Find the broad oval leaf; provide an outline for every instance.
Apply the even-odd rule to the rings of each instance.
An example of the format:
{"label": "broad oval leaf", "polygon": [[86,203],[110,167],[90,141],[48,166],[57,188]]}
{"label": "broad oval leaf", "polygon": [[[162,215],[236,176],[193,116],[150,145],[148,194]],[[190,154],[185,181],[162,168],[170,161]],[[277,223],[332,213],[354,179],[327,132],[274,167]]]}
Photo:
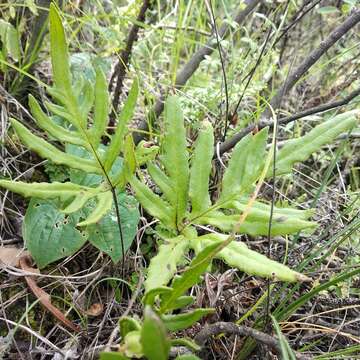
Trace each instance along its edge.
{"label": "broad oval leaf", "polygon": [[97,204],[93,210],[85,220],[78,223],[77,226],[81,226],[80,227],[89,225],[97,223],[100,219],[104,217],[110,210],[112,206],[113,198],[112,192],[110,190],[97,194],[96,198],[97,200]]}
{"label": "broad oval leaf", "polygon": [[87,240],[87,234],[76,229],[76,225],[81,214],[77,213],[68,215],[59,212],[60,202],[52,200],[44,200],[33,198],[30,202],[23,223],[23,236],[27,247],[39,268],[42,268],[55,261],[73,254],[82,247]]}
{"label": "broad oval leaf", "polygon": [[[88,235],[89,242],[101,251],[110,256],[115,263],[122,259],[123,254],[122,251],[121,238],[115,208],[114,202],[110,212],[99,220],[96,224],[86,226],[85,230]],[[124,193],[120,193],[117,195],[121,224],[122,234],[122,238],[125,252],[129,249],[135,237],[137,230],[137,226],[140,218],[140,214],[138,208],[138,204],[134,197],[131,196]],[[83,218],[87,218],[93,210],[95,205],[90,202],[82,209]]]}

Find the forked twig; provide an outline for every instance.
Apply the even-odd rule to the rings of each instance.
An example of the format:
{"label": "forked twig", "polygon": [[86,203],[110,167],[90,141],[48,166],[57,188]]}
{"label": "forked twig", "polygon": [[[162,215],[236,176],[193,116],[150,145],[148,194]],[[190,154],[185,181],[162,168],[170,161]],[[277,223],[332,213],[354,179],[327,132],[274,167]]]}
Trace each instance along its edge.
{"label": "forked twig", "polygon": [[[240,336],[246,336],[250,337],[272,349],[273,349],[279,354],[281,354],[281,347],[278,339],[267,334],[252,328],[244,326],[239,326],[233,323],[222,322],[218,322],[205,327],[195,336],[195,341],[198,345],[203,346],[210,337],[218,335],[223,333],[228,334],[232,334]],[[305,355],[295,352],[296,358],[300,360],[308,360],[312,358],[307,355]]]}

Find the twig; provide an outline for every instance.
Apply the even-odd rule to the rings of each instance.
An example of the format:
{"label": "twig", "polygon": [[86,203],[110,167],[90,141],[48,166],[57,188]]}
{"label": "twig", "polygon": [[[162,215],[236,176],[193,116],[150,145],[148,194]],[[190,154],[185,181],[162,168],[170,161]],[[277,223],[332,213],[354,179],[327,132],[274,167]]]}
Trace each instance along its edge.
{"label": "twig", "polygon": [[[320,58],[323,55],[343,36],[357,24],[360,20],[360,9],[357,9],[340,25],[331,32],[326,39],[321,42],[317,48],[312,51],[308,55],[300,65],[292,72],[279,89],[276,94],[272,99],[270,103],[272,108],[276,111],[280,105],[281,100],[282,96],[287,94],[288,92],[298,81]],[[272,115],[268,106],[267,108],[262,116],[264,118],[268,118]]]}
{"label": "twig", "polygon": [[[286,26],[282,32],[276,40],[274,45],[279,42],[281,38],[288,33],[290,29],[291,29],[308,13],[318,4],[323,0],[316,0],[312,5],[311,1],[306,1],[293,17],[293,21],[292,19],[287,27]],[[308,8],[304,10],[305,7],[310,4],[311,4],[311,6]],[[304,12],[301,11],[305,10],[304,11]]]}
{"label": "twig", "polygon": [[138,33],[140,28],[139,23],[144,22],[145,18],[145,14],[147,10],[150,6],[151,0],[144,0],[137,17],[136,20],[131,28],[127,38],[125,48],[121,51],[119,60],[115,67],[114,72],[111,79],[109,85],[110,91],[116,76],[117,78],[116,85],[115,87],[112,105],[113,105],[113,109],[112,113],[110,117],[110,121],[109,126],[113,126],[116,115],[118,108],[120,97],[123,87],[123,83],[127,69],[129,64],[134,43],[138,40]]}
{"label": "twig", "polygon": [[271,25],[268,30],[266,38],[264,44],[256,61],[254,66],[253,67],[244,78],[242,82],[246,80],[247,78],[247,81],[243,90],[241,94],[233,112],[230,118],[234,118],[236,115],[239,107],[247,89],[254,75],[256,70],[260,64],[264,54],[270,38],[272,27],[271,29]]}
{"label": "twig", "polygon": [[[221,334],[221,333],[238,335],[239,336],[246,336],[250,337],[263,344],[273,349],[279,354],[281,354],[281,347],[278,339],[262,332],[249,327],[243,326],[239,326],[233,323],[222,322],[218,322],[211,325],[204,327],[196,336],[194,340],[199,345],[203,347],[209,337]],[[296,358],[304,360],[307,359],[312,359],[309,356],[298,353],[296,353]]]}
{"label": "twig", "polygon": [[[284,125],[304,117],[322,112],[342,106],[347,104],[356,97],[360,95],[360,87],[341,100],[330,102],[308,109],[302,111],[296,114],[286,117],[282,118],[278,121],[279,125]],[[243,129],[239,132],[234,135],[229,139],[222,144],[221,145],[219,151],[220,155],[230,150],[244,137],[255,129],[256,127],[260,130],[266,126],[273,127],[274,123],[271,121],[262,120],[257,124],[252,124]],[[213,156],[216,156],[215,152]]]}
{"label": "twig", "polygon": [[[131,298],[125,311],[121,316],[119,320],[120,320],[128,315],[132,308],[141,290],[144,280],[142,273],[140,273],[140,278],[137,285],[136,289]],[[119,324],[118,326],[117,324],[111,333],[108,341],[105,348],[105,351],[110,351],[111,349],[112,344],[114,341],[120,330]]]}
{"label": "twig", "polygon": [[221,66],[224,84],[225,96],[225,107],[226,105],[225,116],[224,133],[221,141],[225,141],[228,128],[229,108],[229,96],[227,80],[225,65],[225,64],[222,52],[222,48],[221,44],[218,30],[214,13],[213,6],[211,0],[207,0],[209,1],[209,10],[212,22],[216,40]]}
{"label": "twig", "polygon": [[[205,45],[198,50],[177,74],[175,82],[175,88],[180,88],[185,85],[188,80],[195,72],[198,68],[200,64],[205,58],[213,53],[214,49],[213,44],[216,37],[212,36]],[[240,25],[262,0],[250,0],[250,1],[244,10],[239,11],[233,21]],[[139,132],[134,132],[134,142],[139,143],[144,137],[144,132],[148,131],[148,123],[143,120],[138,127]],[[156,119],[161,114],[164,108],[164,101],[166,96],[162,94],[155,104],[152,112]],[[223,23],[218,32],[219,38],[222,39],[229,33],[230,26],[227,21]]]}

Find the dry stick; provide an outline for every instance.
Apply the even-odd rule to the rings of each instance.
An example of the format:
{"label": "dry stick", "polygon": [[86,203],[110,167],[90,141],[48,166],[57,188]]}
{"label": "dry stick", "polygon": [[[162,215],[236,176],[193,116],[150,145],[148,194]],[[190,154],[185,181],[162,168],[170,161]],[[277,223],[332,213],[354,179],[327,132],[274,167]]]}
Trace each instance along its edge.
{"label": "dry stick", "polygon": [[[357,24],[360,20],[360,9],[357,9],[339,26],[332,31],[327,38],[320,43],[318,47],[311,52],[304,60],[289,76],[284,83],[280,88],[272,99],[270,103],[273,109],[278,109],[281,101],[282,96],[287,94],[288,92],[298,81],[320,58],[324,53],[328,50],[343,36]],[[268,106],[262,117],[264,118],[268,118],[272,115]]]}
{"label": "dry stick", "polygon": [[122,92],[125,75],[130,61],[133,45],[137,41],[138,37],[138,33],[140,28],[139,23],[143,23],[145,19],[145,14],[147,10],[150,6],[151,0],[144,0],[137,17],[135,22],[132,27],[128,35],[125,48],[121,52],[119,60],[115,67],[114,72],[110,81],[110,91],[116,75],[117,76],[117,80],[114,93],[112,105],[113,105],[113,109],[112,113],[110,117],[110,122],[109,126],[113,126],[116,115],[118,108],[120,96]]}
{"label": "dry stick", "polygon": [[[323,54],[360,21],[360,9],[357,9],[339,26],[329,34],[329,35],[325,40],[320,43],[319,47],[312,51],[298,67],[291,73],[270,102],[272,108],[275,110],[279,107],[282,96],[287,94],[289,91],[297,82],[319,59]],[[346,104],[353,98],[358,95],[359,90],[357,90],[357,94],[344,103],[353,93],[343,100],[338,102],[325,104],[321,106],[312,108],[304,111],[291,117],[280,119],[279,124],[287,123],[308,115],[323,111]],[[255,129],[255,125],[251,125],[234,135],[220,146],[220,155],[228,151],[234,147],[241,139]],[[265,126],[272,126],[273,122],[262,120],[258,125],[257,123],[258,128],[262,128]],[[262,116],[262,119],[269,118],[271,114],[268,106]],[[335,104],[340,102],[340,104]]]}
{"label": "dry stick", "polygon": [[[204,346],[204,345],[209,337],[221,334],[223,333],[228,334],[234,334],[234,335],[251,337],[257,341],[275,350],[279,354],[281,354],[281,346],[277,338],[271,336],[262,332],[249,327],[243,326],[239,326],[233,323],[222,322],[218,322],[211,325],[204,327],[196,336],[194,340],[200,346]],[[299,353],[295,353],[297,359],[310,359],[310,357]]]}
{"label": "dry stick", "polygon": [[[178,89],[185,85],[188,80],[195,72],[198,68],[200,64],[205,58],[207,56],[211,55],[215,49],[213,46],[216,37],[212,36],[205,45],[198,50],[177,74],[174,87]],[[239,25],[242,24],[249,14],[254,10],[257,5],[261,3],[261,0],[249,0],[247,7],[243,10],[238,12],[233,21]],[[135,143],[139,143],[144,137],[144,132],[148,131],[148,124],[146,121],[142,121],[138,127],[139,132],[134,132],[134,139]],[[166,96],[162,94],[156,103],[152,111],[156,119],[161,114],[164,108],[164,101]],[[226,21],[220,28],[218,32],[219,39],[222,39],[228,35],[230,26]]]}
{"label": "dry stick", "polygon": [[[278,125],[284,125],[304,117],[339,107],[347,104],[356,97],[360,95],[360,87],[341,100],[330,102],[308,109],[302,111],[296,114],[286,117],[279,119]],[[256,127],[260,130],[268,125],[271,129],[274,124],[272,121],[261,120],[258,124],[252,124],[243,129],[232,137],[223,143],[220,147],[219,151],[220,155],[230,150],[244,137],[255,129]],[[216,156],[216,152],[214,152],[214,157]]]}

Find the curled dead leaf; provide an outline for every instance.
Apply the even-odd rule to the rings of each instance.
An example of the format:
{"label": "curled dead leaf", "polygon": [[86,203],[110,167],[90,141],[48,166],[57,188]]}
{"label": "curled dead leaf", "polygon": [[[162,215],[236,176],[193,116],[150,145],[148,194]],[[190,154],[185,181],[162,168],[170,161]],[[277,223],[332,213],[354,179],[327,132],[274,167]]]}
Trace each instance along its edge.
{"label": "curled dead leaf", "polygon": [[95,317],[101,315],[104,309],[104,308],[103,304],[99,303],[94,303],[85,311],[84,311],[86,315]]}
{"label": "curled dead leaf", "polygon": [[7,267],[9,266],[20,267],[19,261],[20,261],[21,256],[29,256],[29,252],[19,248],[12,246],[8,246],[10,247],[0,247],[0,267]]}
{"label": "curled dead leaf", "polygon": [[[25,276],[25,279],[29,287],[33,293],[39,300],[42,305],[56,318],[64,325],[72,330],[76,332],[80,332],[81,328],[75,324],[70,321],[59,309],[52,305],[50,295],[43,290],[37,286],[36,282],[33,276]],[[35,273],[39,270],[31,267],[31,258],[28,256],[22,256],[19,261],[21,269],[25,271]]]}

